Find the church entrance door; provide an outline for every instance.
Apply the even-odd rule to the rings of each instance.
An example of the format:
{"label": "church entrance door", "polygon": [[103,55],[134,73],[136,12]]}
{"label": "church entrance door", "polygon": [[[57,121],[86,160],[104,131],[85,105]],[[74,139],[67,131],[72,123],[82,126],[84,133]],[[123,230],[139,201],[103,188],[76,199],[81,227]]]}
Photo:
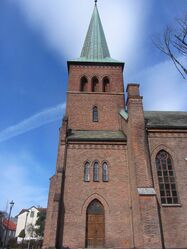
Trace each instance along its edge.
{"label": "church entrance door", "polygon": [[104,247],[105,231],[105,225],[104,208],[102,204],[97,200],[93,200],[89,205],[87,209],[86,229],[86,247],[91,248],[99,248]]}

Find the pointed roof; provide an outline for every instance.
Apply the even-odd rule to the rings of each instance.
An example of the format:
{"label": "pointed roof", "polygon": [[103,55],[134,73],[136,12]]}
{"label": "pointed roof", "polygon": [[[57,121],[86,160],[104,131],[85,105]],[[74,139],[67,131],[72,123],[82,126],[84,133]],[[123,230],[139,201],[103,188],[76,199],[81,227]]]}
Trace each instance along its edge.
{"label": "pointed roof", "polygon": [[75,61],[90,62],[118,62],[110,57],[110,55],[109,51],[104,32],[99,14],[97,6],[97,4],[96,3],[93,12],[88,30],[84,44],[82,49],[81,56]]}

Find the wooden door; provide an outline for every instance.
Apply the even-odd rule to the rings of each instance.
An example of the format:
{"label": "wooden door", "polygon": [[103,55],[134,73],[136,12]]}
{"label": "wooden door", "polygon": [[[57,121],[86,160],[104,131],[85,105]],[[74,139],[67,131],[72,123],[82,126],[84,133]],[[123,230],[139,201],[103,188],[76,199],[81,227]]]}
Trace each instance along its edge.
{"label": "wooden door", "polygon": [[105,231],[105,230],[104,209],[102,205],[98,200],[93,200],[88,207],[87,212],[86,232],[86,247],[93,248],[99,248],[104,247]]}

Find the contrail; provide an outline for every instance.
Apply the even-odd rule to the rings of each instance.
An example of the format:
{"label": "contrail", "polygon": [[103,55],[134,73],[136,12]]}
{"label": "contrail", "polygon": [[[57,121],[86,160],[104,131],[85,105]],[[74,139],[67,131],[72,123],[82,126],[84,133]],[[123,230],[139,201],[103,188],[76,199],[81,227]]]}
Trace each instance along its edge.
{"label": "contrail", "polygon": [[64,112],[66,105],[67,104],[63,103],[56,106],[52,107],[51,107],[40,112],[26,119],[15,125],[9,127],[5,129],[0,132],[0,142],[7,140],[11,138],[27,132],[31,130],[39,127],[46,124],[62,119],[62,116]]}

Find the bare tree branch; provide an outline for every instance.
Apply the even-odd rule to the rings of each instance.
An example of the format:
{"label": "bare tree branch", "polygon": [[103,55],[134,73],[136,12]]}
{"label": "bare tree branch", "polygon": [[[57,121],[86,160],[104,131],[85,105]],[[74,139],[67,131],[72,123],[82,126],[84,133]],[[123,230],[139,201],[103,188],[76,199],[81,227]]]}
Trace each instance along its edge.
{"label": "bare tree branch", "polygon": [[178,71],[184,79],[187,77],[187,69],[185,65],[178,59],[179,55],[182,55],[183,57],[187,57],[187,13],[186,13],[183,18],[180,18],[176,19],[176,28],[166,27],[165,31],[164,31],[162,39],[157,42],[153,41],[155,46],[163,53],[169,57],[170,57]]}

